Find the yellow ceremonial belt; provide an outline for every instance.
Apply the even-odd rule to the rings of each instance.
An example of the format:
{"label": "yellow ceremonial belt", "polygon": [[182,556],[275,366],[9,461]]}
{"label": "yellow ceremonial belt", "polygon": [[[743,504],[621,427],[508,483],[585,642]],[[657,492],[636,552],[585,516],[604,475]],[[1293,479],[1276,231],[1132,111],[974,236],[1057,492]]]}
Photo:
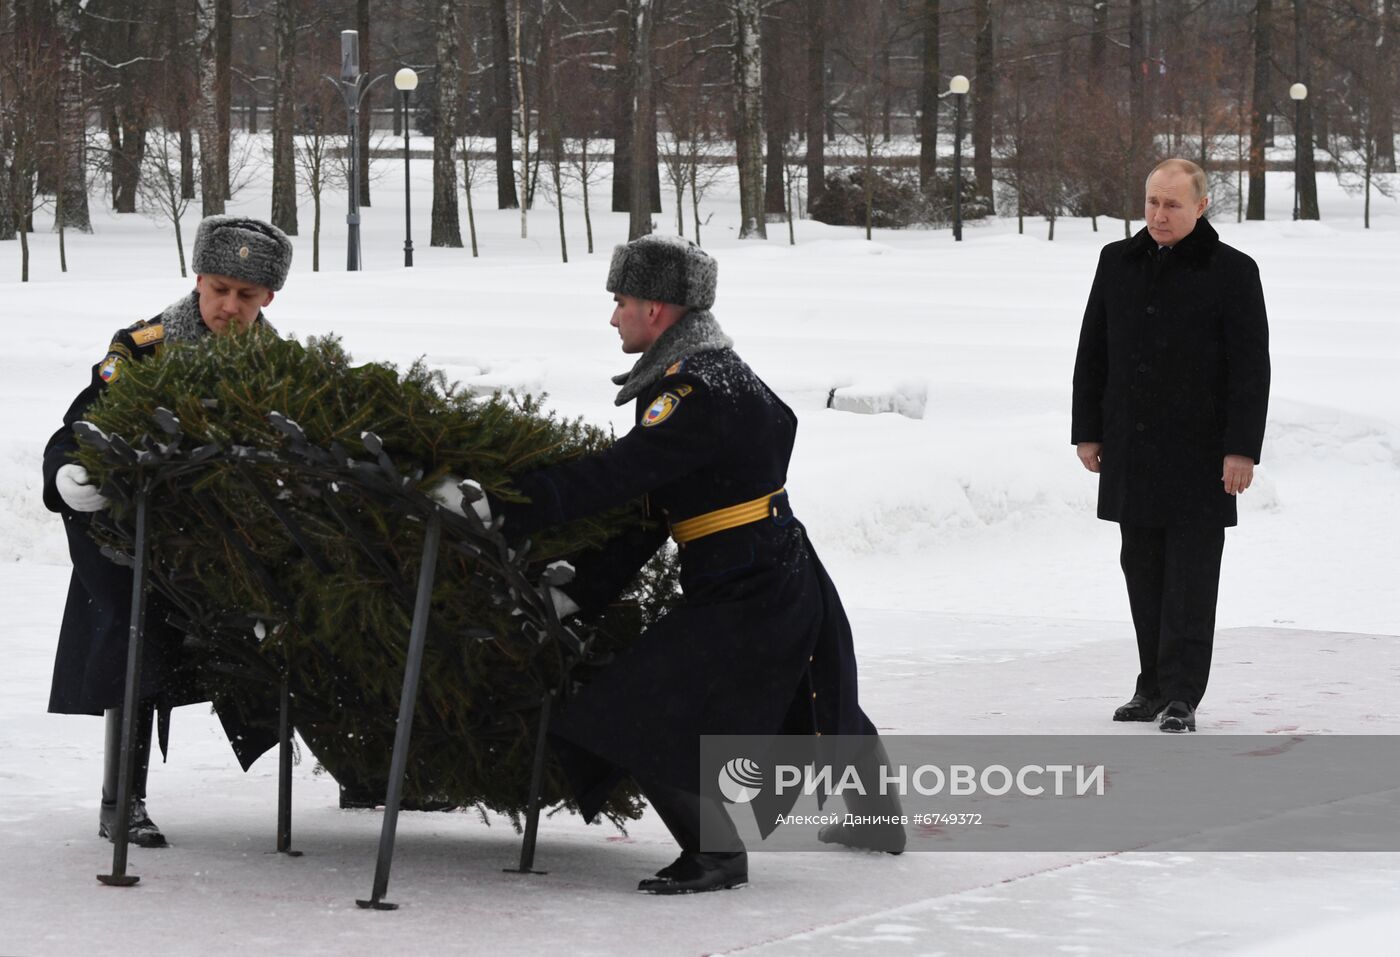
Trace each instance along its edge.
{"label": "yellow ceremonial belt", "polygon": [[680,545],[722,531],[770,518],[770,502],[775,496],[783,494],[786,489],[780,489],[775,492],[747,502],[723,508],[672,524],[671,531],[673,539]]}

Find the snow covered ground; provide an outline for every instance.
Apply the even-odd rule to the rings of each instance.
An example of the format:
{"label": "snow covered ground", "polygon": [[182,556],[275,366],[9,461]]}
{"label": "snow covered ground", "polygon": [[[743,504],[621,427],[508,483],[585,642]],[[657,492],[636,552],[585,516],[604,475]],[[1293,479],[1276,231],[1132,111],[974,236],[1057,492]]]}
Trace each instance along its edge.
{"label": "snow covered ground", "polygon": [[[41,448],[116,328],[153,314],[190,287],[178,274],[172,233],[147,218],[107,214],[97,201],[94,234],[67,236],[68,274],[60,275],[54,235],[32,236],[34,283],[19,285],[18,244],[0,243],[0,302],[11,343],[0,358],[0,611],[7,622],[0,741],[0,954],[183,954],[227,951],[667,954],[883,952],[902,954],[1296,953],[1381,951],[1400,936],[1400,854],[795,854],[754,855],[749,890],[677,900],[641,899],[631,888],[673,855],[663,827],[648,815],[623,835],[561,816],[543,823],[537,877],[509,875],[517,840],[506,823],[483,824],[474,813],[403,815],[389,898],[405,906],[394,914],[358,911],[352,900],[370,891],[379,815],[336,810],[334,784],[305,762],[297,768],[295,838],[304,858],[272,856],[276,771],[270,758],[241,775],[203,707],[180,710],[169,763],[151,772],[151,810],[174,843],[167,851],[132,850],[137,889],[109,890],[92,879],[110,863],[109,846],[95,838],[100,722],[43,714],[68,571],[61,527],[39,502]],[[1068,446],[1069,383],[1080,316],[1099,246],[1122,235],[1121,221],[1060,220],[1051,244],[1041,222],[970,223],[960,245],[945,230],[862,233],[799,220],[795,247],[777,223],[768,242],[738,243],[734,190],[721,185],[703,209],[705,244],[722,263],[716,314],[745,356],[803,419],[788,489],[853,614],[867,711],[884,730],[912,733],[1157,733],[1149,726],[1114,726],[1106,719],[1131,689],[1135,658],[1113,527],[1093,519],[1094,484]],[[1360,200],[1321,180],[1322,223],[1289,223],[1290,177],[1270,177],[1270,221],[1235,225],[1231,209],[1214,222],[1224,238],[1259,260],[1271,320],[1274,387],[1263,464],[1225,549],[1215,673],[1200,715],[1201,733],[1397,733],[1400,729],[1400,588],[1400,319],[1400,206],[1379,199],[1370,232],[1361,230]],[[568,206],[570,263],[559,263],[556,211],[539,204],[522,241],[518,212],[477,209],[482,255],[427,246],[428,163],[414,161],[415,268],[403,270],[401,169],[386,159],[364,225],[365,273],[345,274],[343,213],[328,212],[319,273],[312,273],[308,227],[287,287],[267,313],[284,333],[338,333],[359,360],[427,361],[472,386],[548,390],[553,407],[625,430],[631,411],[613,408],[607,376],[628,366],[607,323],[606,253],[625,237],[625,216],[594,211],[598,252],[587,255],[580,209]],[[924,399],[923,418],[825,409],[832,388]],[[234,199],[233,211],[267,215],[265,176]],[[657,226],[674,229],[669,203]]]}

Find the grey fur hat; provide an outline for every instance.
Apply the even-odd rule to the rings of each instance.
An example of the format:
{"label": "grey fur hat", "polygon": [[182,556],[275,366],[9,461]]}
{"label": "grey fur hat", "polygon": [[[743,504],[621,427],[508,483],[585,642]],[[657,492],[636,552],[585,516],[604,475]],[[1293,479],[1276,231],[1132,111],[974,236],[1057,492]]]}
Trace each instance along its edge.
{"label": "grey fur hat", "polygon": [[192,262],[194,272],[199,275],[221,275],[262,286],[274,291],[280,290],[284,285],[290,265],[293,249],[288,237],[278,228],[260,220],[228,215],[206,217],[199,225],[195,239]]}
{"label": "grey fur hat", "polygon": [[718,266],[716,261],[693,242],[678,236],[648,235],[614,248],[606,284],[607,291],[638,298],[682,305],[697,309],[709,309],[715,300]]}

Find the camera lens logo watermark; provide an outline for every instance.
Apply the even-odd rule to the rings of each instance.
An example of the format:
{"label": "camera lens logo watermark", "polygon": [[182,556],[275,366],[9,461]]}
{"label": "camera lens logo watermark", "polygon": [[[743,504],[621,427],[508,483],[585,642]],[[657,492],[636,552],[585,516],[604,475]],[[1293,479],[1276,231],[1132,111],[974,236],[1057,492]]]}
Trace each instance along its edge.
{"label": "camera lens logo watermark", "polygon": [[722,766],[718,775],[718,782],[720,790],[725,799],[732,803],[749,803],[760,793],[764,783],[762,770],[758,764],[749,758],[742,757],[732,759]]}

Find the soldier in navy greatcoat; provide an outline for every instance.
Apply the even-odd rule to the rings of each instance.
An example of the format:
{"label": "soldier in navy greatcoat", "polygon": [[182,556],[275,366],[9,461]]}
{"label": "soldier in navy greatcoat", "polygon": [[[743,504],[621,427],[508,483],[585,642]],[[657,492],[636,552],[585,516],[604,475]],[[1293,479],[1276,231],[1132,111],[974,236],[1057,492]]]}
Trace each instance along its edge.
{"label": "soldier in navy greatcoat", "polygon": [[[702,249],[683,239],[649,236],[615,249],[607,284],[617,304],[610,324],[617,328],[624,353],[642,354],[630,372],[618,378],[617,405],[635,402],[635,427],[605,451],[516,478],[527,505],[488,498],[477,502],[478,514],[504,516],[503,533],[513,538],[644,497],[654,525],[620,537],[577,568],[577,576],[554,596],[563,613],[597,610],[613,599],[670,535],[678,544],[684,600],[567,702],[549,725],[552,742],[585,817],[594,817],[622,775],[632,775],[681,846],[681,856],[638,889],[663,894],[724,889],[747,882],[747,858],[731,823],[716,802],[702,797],[698,773],[701,734],[853,734],[879,737],[859,705],[851,630],[839,597],[793,510],[784,486],[798,422],[794,413],[737,355],[709,309],[714,299],[718,266]],[[823,840],[899,852],[904,848],[904,830],[866,831],[837,827],[822,834]]]}
{"label": "soldier in navy greatcoat", "polygon": [[[95,514],[107,507],[107,498],[89,483],[87,471],[71,459],[78,446],[73,427],[111,383],[118,380],[126,366],[156,354],[169,342],[191,342],[266,321],[261,311],[284,285],[293,249],[285,234],[267,223],[231,216],[214,216],[200,222],[191,262],[197,275],[195,289],[156,316],[115,332],[103,358],[92,368],[90,384],[77,395],[45,449],[43,465],[45,506],[62,516],[74,567],[59,638],[48,710],[53,713],[106,715],[105,757],[99,835],[111,839],[117,817],[117,778],[133,572],[104,558],[88,532]],[[144,797],[154,711],[203,699],[180,674],[178,650],[182,636],[164,622],[159,596],[152,595],[148,614],[137,742],[138,747],[129,833],[131,842],[148,847],[165,846],[165,838],[146,812]],[[241,727],[230,739],[245,769],[276,738]]]}

